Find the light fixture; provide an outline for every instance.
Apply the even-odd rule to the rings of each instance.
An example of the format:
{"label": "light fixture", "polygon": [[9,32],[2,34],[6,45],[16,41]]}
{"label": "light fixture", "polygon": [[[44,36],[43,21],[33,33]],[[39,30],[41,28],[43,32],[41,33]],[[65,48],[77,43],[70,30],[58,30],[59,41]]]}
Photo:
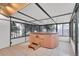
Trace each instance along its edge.
{"label": "light fixture", "polygon": [[30,4],[28,3],[0,3],[0,13],[4,15],[9,16],[24,8],[26,6]]}

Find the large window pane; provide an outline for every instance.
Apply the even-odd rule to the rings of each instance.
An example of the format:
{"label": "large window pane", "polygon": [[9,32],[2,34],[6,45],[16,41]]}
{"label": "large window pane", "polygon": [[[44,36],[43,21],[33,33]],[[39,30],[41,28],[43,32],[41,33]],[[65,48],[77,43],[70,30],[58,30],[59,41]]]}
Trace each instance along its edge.
{"label": "large window pane", "polygon": [[46,26],[40,26],[41,33],[42,32],[47,32],[47,30]]}
{"label": "large window pane", "polygon": [[63,24],[63,36],[65,36],[69,37],[69,24]]}
{"label": "large window pane", "polygon": [[41,28],[40,28],[42,32],[47,32],[56,33],[56,25],[43,25],[45,26],[41,26]]}
{"label": "large window pane", "polygon": [[32,31],[32,26],[30,25],[26,25],[26,36],[28,36]]}
{"label": "large window pane", "polygon": [[57,25],[58,29],[57,27],[58,31],[58,35],[62,36],[62,24],[59,24]]}
{"label": "large window pane", "polygon": [[37,25],[33,25],[32,27],[32,31],[35,32],[39,32],[39,26]]}
{"label": "large window pane", "polygon": [[11,38],[13,38],[25,36],[25,25],[21,23],[13,22],[11,22]]}

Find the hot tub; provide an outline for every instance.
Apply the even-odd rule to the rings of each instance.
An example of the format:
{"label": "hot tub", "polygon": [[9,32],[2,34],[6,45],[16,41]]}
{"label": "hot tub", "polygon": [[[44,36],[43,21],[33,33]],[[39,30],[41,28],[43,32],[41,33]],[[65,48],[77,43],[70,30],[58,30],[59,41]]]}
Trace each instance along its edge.
{"label": "hot tub", "polygon": [[34,33],[30,33],[29,42],[32,43],[36,43],[40,45],[41,47],[48,48],[56,48],[58,45],[58,37],[57,33],[48,33],[40,32],[36,32]]}

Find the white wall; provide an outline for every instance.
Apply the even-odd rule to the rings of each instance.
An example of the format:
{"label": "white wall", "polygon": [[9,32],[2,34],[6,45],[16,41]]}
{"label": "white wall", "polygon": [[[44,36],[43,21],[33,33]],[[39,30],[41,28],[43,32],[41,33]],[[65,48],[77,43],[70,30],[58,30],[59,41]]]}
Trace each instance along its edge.
{"label": "white wall", "polygon": [[2,48],[9,47],[10,41],[10,22],[8,21],[0,20],[0,50]]}

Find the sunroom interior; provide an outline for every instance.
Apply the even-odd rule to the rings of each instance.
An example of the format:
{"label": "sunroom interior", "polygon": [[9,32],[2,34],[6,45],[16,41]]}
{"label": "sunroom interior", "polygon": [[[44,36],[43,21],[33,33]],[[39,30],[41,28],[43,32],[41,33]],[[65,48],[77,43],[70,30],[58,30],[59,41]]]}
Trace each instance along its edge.
{"label": "sunroom interior", "polygon": [[17,56],[15,55],[22,56],[78,56],[79,54],[78,50],[79,50],[78,46],[78,42],[79,38],[78,39],[79,33],[78,34],[79,29],[77,28],[79,28],[78,24],[79,20],[78,15],[79,17],[79,4],[77,3],[0,3],[0,55],[5,56]]}

